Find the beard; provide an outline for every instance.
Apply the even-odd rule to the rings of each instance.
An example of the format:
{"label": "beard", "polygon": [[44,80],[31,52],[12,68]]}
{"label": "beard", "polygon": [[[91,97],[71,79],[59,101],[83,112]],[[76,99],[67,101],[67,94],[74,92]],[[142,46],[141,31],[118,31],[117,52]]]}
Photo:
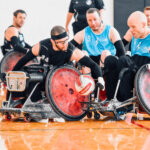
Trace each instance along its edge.
{"label": "beard", "polygon": [[56,46],[59,51],[68,51],[66,50],[68,49],[62,50],[62,48],[60,48],[57,44]]}
{"label": "beard", "polygon": [[94,28],[90,28],[94,31],[95,31],[95,32],[100,30],[102,23],[101,21],[100,24]]}
{"label": "beard", "polygon": [[19,24],[20,23],[16,23],[16,26],[20,28],[23,26],[23,23]]}

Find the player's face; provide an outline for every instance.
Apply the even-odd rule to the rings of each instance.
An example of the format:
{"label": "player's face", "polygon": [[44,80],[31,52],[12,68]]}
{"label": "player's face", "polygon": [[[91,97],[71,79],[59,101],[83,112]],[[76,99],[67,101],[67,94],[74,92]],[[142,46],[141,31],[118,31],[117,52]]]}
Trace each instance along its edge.
{"label": "player's face", "polygon": [[69,37],[67,35],[67,37],[57,40],[55,40],[55,44],[56,46],[59,50],[66,51],[68,47],[68,41]]}
{"label": "player's face", "polygon": [[144,27],[143,23],[138,21],[139,20],[130,20],[128,21],[128,25],[130,29],[130,30],[135,38],[142,38],[144,34]]}
{"label": "player's face", "polygon": [[90,27],[93,31],[98,31],[101,25],[101,17],[97,14],[99,13],[96,12],[92,13],[87,13],[86,18],[87,16],[87,21]]}
{"label": "player's face", "polygon": [[24,25],[26,17],[26,14],[22,13],[17,13],[19,14],[15,17],[14,15],[14,22],[17,27],[22,27]]}

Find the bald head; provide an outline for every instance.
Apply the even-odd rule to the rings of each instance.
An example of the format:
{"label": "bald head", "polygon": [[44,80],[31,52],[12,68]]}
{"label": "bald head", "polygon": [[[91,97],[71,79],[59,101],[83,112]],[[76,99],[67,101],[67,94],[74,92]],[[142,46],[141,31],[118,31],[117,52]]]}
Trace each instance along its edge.
{"label": "bald head", "polygon": [[130,29],[130,30],[135,38],[143,38],[147,32],[148,28],[147,27],[147,19],[144,13],[139,11],[136,11],[132,13],[129,17],[127,22]]}
{"label": "bald head", "polygon": [[144,13],[139,11],[136,11],[134,12],[129,16],[128,21],[128,25],[130,22],[141,23],[146,23],[147,25],[147,19]]}

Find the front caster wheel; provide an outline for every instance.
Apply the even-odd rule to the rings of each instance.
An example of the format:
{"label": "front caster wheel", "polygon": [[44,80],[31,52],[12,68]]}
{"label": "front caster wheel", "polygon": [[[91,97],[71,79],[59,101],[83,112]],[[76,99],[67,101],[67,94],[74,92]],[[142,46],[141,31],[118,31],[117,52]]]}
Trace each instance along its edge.
{"label": "front caster wheel", "polygon": [[24,119],[25,122],[30,122],[31,120],[31,118],[29,114],[25,114]]}
{"label": "front caster wheel", "polygon": [[87,115],[88,118],[92,118],[92,112],[88,112]]}
{"label": "front caster wheel", "polygon": [[100,114],[96,112],[94,112],[94,118],[97,120],[101,119],[100,118]]}
{"label": "front caster wheel", "polygon": [[12,117],[11,116],[9,113],[6,113],[5,118],[5,120],[10,121]]}

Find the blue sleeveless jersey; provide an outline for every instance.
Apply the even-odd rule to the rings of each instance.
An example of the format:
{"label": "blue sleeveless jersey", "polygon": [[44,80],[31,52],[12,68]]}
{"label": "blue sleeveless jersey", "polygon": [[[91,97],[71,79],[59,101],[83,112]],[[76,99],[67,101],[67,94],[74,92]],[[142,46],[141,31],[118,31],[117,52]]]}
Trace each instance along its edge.
{"label": "blue sleeveless jersey", "polygon": [[102,51],[104,50],[108,50],[110,51],[112,55],[116,55],[116,49],[112,42],[111,42],[109,38],[109,34],[111,26],[107,25],[105,25],[105,28],[102,33],[98,35],[94,33],[93,32],[89,26],[85,28],[85,32],[83,44],[83,48],[82,49],[87,51],[90,56],[96,56],[101,55]]}
{"label": "blue sleeveless jersey", "polygon": [[134,37],[132,38],[131,49],[131,54],[132,56],[135,55],[145,56],[150,57],[150,33],[146,38],[142,39],[138,38],[140,39],[135,39]]}

